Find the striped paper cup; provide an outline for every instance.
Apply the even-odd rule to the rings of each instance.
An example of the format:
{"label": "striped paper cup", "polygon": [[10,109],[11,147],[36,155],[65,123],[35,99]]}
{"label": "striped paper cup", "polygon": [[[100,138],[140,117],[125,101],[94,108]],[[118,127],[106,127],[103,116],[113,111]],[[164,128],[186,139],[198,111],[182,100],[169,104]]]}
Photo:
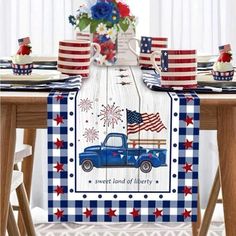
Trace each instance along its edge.
{"label": "striped paper cup", "polygon": [[234,72],[234,70],[230,71],[223,72],[215,71],[213,69],[212,73],[214,80],[219,81],[229,81],[233,80]]}
{"label": "striped paper cup", "polygon": [[[59,71],[64,74],[71,75],[80,75],[84,78],[88,78],[89,76],[89,70],[90,64],[94,57],[98,57],[97,56],[100,52],[100,46],[87,40],[65,40],[59,42],[58,64],[58,71]],[[91,48],[92,46],[96,47],[96,53],[92,59],[91,57]]]}
{"label": "striped paper cup", "polygon": [[[139,62],[139,66],[142,68],[154,68],[153,64],[151,60],[151,56],[154,51],[160,51],[168,47],[168,38],[160,37],[149,37],[143,36],[142,35],[141,40],[134,38],[132,38],[129,42],[129,47],[132,52],[137,56]],[[130,42],[134,40],[135,40],[139,43],[140,47],[140,54],[137,54],[135,50],[132,47]],[[155,59],[157,64],[160,65],[160,57],[158,54]]]}
{"label": "striped paper cup", "polygon": [[[197,63],[196,50],[161,50],[161,52],[157,51],[152,53],[151,59],[154,67],[160,73],[161,77],[161,86],[167,88],[172,88],[174,87],[178,88],[191,89],[197,87],[197,82],[196,78],[197,72]],[[157,55],[161,58],[161,67],[157,64],[155,59]]]}
{"label": "striped paper cup", "polygon": [[22,64],[16,64],[12,63],[13,74],[18,75],[30,75],[32,72],[33,67],[33,63],[21,65]]}

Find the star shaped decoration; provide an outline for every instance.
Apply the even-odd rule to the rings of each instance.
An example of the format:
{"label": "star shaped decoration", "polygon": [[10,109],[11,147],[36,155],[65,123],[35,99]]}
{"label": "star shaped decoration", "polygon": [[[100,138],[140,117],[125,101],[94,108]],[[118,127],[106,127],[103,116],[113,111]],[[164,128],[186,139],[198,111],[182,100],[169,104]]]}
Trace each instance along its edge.
{"label": "star shaped decoration", "polygon": [[53,120],[57,122],[57,125],[65,123],[63,121],[63,117],[57,114],[57,117]]}
{"label": "star shaped decoration", "polygon": [[184,144],[185,149],[193,148],[193,147],[192,144],[193,146],[193,141],[189,141],[187,138]]}
{"label": "star shaped decoration", "polygon": [[92,216],[92,214],[93,210],[91,208],[90,211],[87,207],[85,212],[82,213],[87,217],[85,218],[88,218]]}
{"label": "star shaped decoration", "polygon": [[64,211],[65,210],[61,210],[57,209],[57,212],[53,213],[57,216],[57,219],[59,219],[63,217]]}
{"label": "star shaped decoration", "polygon": [[63,166],[65,165],[63,164],[62,164],[58,162],[57,163],[54,167],[56,170],[57,168],[57,172],[64,171]]}
{"label": "star shaped decoration", "polygon": [[63,187],[61,187],[57,185],[56,189],[53,191],[57,193],[57,196],[61,195],[59,194],[64,194],[64,192]]}
{"label": "star shaped decoration", "polygon": [[127,71],[127,69],[118,68],[120,69],[116,69],[121,72]]}
{"label": "star shaped decoration", "polygon": [[60,94],[59,93],[56,97],[56,101],[59,101],[63,99],[65,97]]}
{"label": "star shaped decoration", "polygon": [[127,75],[119,75],[116,77],[125,78],[130,77]]}
{"label": "star shaped decoration", "polygon": [[190,117],[187,115],[185,120],[183,121],[185,121],[187,126],[190,126],[188,125],[193,124],[193,117]]}
{"label": "star shaped decoration", "polygon": [[152,153],[149,153],[148,155],[148,159],[149,157],[150,159],[153,157]]}
{"label": "star shaped decoration", "polygon": [[116,212],[116,210],[112,210],[111,207],[108,212],[107,213],[107,214],[110,218],[115,217],[117,216],[115,212]]}
{"label": "star shaped decoration", "polygon": [[183,168],[185,171],[185,173],[192,172],[192,164],[190,164],[186,163],[183,167]]}
{"label": "star shaped decoration", "polygon": [[123,82],[117,83],[123,86],[128,85],[132,84],[130,83],[132,82],[127,82],[121,81]]}
{"label": "star shaped decoration", "polygon": [[191,209],[189,212],[186,208],[185,210],[182,214],[184,218],[185,219],[189,217],[191,217],[190,213],[191,215]]}
{"label": "star shaped decoration", "polygon": [[136,210],[134,207],[132,212],[129,213],[134,217],[134,218],[139,216],[139,211],[141,210]]}
{"label": "star shaped decoration", "polygon": [[157,207],[153,213],[154,214],[156,218],[163,216],[163,210],[159,210]]}
{"label": "star shaped decoration", "polygon": [[186,197],[188,194],[192,194],[192,190],[191,192],[192,188],[185,186],[183,190],[183,191]]}
{"label": "star shaped decoration", "polygon": [[193,100],[193,97],[192,96],[188,96],[186,97],[187,103]]}
{"label": "star shaped decoration", "polygon": [[61,140],[60,141],[57,137],[57,141],[53,143],[56,145],[57,149],[59,149],[63,147],[63,142],[65,141]]}

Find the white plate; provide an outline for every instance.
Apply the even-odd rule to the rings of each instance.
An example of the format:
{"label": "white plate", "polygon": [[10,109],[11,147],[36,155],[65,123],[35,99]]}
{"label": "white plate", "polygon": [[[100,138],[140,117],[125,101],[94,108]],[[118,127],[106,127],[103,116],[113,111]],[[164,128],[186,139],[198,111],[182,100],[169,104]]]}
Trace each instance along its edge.
{"label": "white plate", "polygon": [[18,81],[27,82],[37,82],[50,81],[64,79],[68,77],[67,75],[62,75],[59,71],[45,70],[33,70],[32,74],[30,75],[14,75],[12,71],[12,70],[7,69],[9,70],[0,70],[0,81],[10,81],[14,82]]}
{"label": "white plate", "polygon": [[204,63],[215,62],[217,59],[218,55],[214,55],[200,54],[201,55],[197,55],[197,62],[200,63]]}
{"label": "white plate", "polygon": [[[34,62],[36,63],[39,62],[57,62],[57,57],[51,57],[47,56],[49,57],[45,57],[34,55],[32,57]],[[0,59],[8,61],[12,62],[10,61],[12,61],[11,57],[5,57]]]}

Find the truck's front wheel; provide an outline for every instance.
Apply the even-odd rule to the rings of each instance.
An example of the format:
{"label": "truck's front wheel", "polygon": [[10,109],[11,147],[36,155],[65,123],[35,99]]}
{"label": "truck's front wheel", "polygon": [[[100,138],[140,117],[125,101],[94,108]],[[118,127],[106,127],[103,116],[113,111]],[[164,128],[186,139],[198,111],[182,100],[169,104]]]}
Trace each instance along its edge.
{"label": "truck's front wheel", "polygon": [[144,173],[149,173],[150,172],[152,168],[152,164],[148,161],[143,161],[140,166],[140,170]]}
{"label": "truck's front wheel", "polygon": [[93,168],[93,164],[91,160],[84,160],[82,163],[82,167],[83,171],[88,172],[90,172]]}

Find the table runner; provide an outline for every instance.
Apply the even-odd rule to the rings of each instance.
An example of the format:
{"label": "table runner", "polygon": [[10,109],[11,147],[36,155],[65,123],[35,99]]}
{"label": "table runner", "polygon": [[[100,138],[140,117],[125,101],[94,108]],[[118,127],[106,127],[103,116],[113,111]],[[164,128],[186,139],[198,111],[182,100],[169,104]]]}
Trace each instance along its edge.
{"label": "table runner", "polygon": [[[158,93],[150,91],[154,97],[149,103],[143,102],[143,97],[150,96],[147,94],[140,94],[140,86],[145,86],[137,83],[131,88],[127,89],[129,96],[125,97],[119,96],[110,96],[122,92],[121,86],[115,90],[109,87],[103,90],[103,84],[92,92],[83,90],[95,83],[91,81],[79,92],[52,92],[48,98],[48,221],[95,222],[149,222],[160,221],[167,222],[196,221],[197,215],[199,124],[199,99],[195,93]],[[98,90],[107,94],[106,98],[98,95]],[[138,96],[133,96],[133,88],[137,90]],[[117,84],[115,79],[110,83]]]}

